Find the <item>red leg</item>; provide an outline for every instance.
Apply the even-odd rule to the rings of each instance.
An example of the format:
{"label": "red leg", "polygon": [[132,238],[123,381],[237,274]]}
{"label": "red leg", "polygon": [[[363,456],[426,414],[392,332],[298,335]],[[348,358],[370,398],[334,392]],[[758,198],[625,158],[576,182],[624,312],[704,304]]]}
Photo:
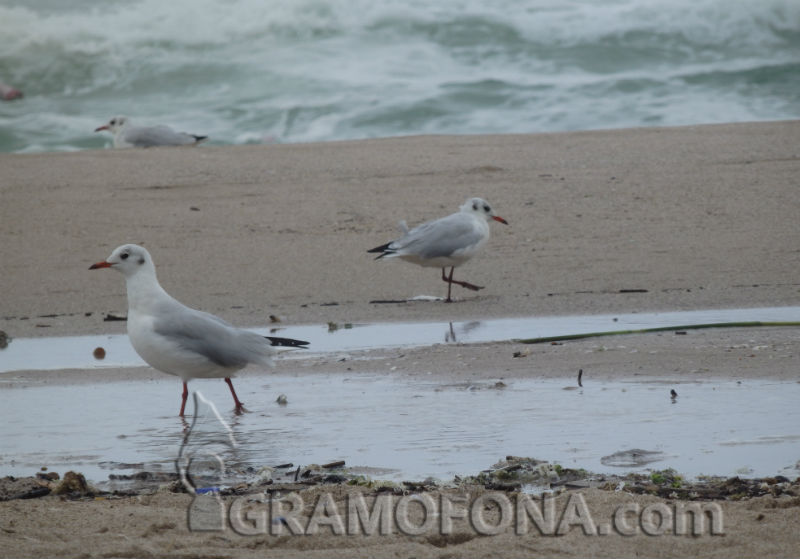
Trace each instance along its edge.
{"label": "red leg", "polygon": [[188,387],[186,382],[183,382],[182,404],[180,409],[179,416],[183,417],[184,415],[185,407],[188,396]]}
{"label": "red leg", "polygon": [[235,402],[236,410],[237,412],[243,410],[243,403],[239,401],[234,389],[231,379],[226,377],[225,380],[229,387]]}
{"label": "red leg", "polygon": [[452,283],[454,283],[471,290],[476,291],[480,290],[484,288],[484,286],[478,286],[464,281],[452,280]]}
{"label": "red leg", "polygon": [[476,291],[483,289],[483,286],[479,286],[463,281],[453,280],[454,267],[451,267],[449,278],[445,274],[445,268],[442,268],[442,280],[448,283],[448,293],[447,298],[444,302],[451,302],[451,288],[453,283],[454,283],[463,287],[471,290]]}
{"label": "red leg", "polygon": [[445,302],[451,302],[451,296],[452,278],[454,270],[454,267],[451,267],[449,278],[445,275],[445,267],[442,268],[442,280],[448,283],[448,290],[447,297]]}

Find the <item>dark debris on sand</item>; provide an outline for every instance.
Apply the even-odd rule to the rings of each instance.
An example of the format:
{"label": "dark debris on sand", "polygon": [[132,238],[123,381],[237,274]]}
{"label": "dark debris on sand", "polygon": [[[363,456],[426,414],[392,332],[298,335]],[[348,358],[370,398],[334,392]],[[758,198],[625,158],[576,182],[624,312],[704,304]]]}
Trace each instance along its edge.
{"label": "dark debris on sand", "polygon": [[[216,486],[197,480],[201,491],[215,490],[221,495],[243,495],[255,492],[265,493],[299,491],[325,485],[349,485],[360,486],[378,493],[389,492],[397,495],[461,487],[482,487],[490,491],[556,493],[592,488],[636,494],[647,494],[675,500],[741,500],[764,496],[788,497],[800,507],[800,477],[793,480],[783,476],[750,479],[737,477],[705,477],[689,481],[670,469],[641,474],[613,475],[595,474],[582,469],[565,468],[557,464],[532,458],[508,456],[495,465],[472,476],[456,477],[449,481],[431,479],[397,482],[374,479],[354,469],[346,468],[343,460],[324,465],[294,466],[290,464],[239,473],[241,481]],[[37,498],[54,495],[64,499],[109,498],[153,493],[159,491],[183,493],[188,491],[177,474],[142,471],[131,475],[114,475],[112,481],[129,483],[126,488],[108,491],[100,490],[88,484],[83,475],[69,471],[59,480],[57,474],[42,476],[18,478],[8,476],[0,479],[0,501]]]}

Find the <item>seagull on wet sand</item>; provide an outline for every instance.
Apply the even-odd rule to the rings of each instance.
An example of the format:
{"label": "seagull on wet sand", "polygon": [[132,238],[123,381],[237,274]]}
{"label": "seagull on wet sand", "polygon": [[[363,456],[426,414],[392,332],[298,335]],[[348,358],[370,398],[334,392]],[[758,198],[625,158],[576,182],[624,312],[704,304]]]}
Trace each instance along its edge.
{"label": "seagull on wet sand", "polygon": [[196,145],[208,138],[207,136],[200,136],[176,131],[163,125],[148,127],[136,127],[131,125],[130,119],[124,116],[115,116],[107,124],[97,127],[94,132],[106,130],[112,133],[114,137],[114,148],[173,146]]}
{"label": "seagull on wet sand", "polygon": [[[426,267],[442,267],[442,280],[448,283],[447,302],[451,302],[451,288],[453,283],[468,289],[477,291],[484,288],[464,281],[453,280],[454,269],[471,259],[490,237],[489,218],[507,225],[507,220],[495,215],[488,203],[481,198],[474,197],[469,199],[460,207],[460,211],[439,219],[426,222],[410,230],[401,222],[401,226],[405,234],[400,238],[369,250],[370,253],[382,253],[375,259],[396,257]],[[446,275],[446,267],[450,267],[449,275]]]}
{"label": "seagull on wet sand", "polygon": [[188,393],[187,382],[194,378],[224,378],[229,387],[238,413],[244,406],[235,393],[231,378],[239,370],[250,364],[273,365],[272,357],[276,352],[273,346],[304,347],[308,342],[287,338],[265,337],[250,331],[235,327],[215,315],[187,307],[169,295],[158,282],[155,267],[149,252],[143,247],[133,244],[125,244],[115,249],[107,259],[94,264],[88,269],[112,268],[122,273],[126,280],[128,303],[127,329],[131,343],[136,351],[149,365],[162,372],[180,377],[183,382],[182,402],[179,415],[183,417]]}

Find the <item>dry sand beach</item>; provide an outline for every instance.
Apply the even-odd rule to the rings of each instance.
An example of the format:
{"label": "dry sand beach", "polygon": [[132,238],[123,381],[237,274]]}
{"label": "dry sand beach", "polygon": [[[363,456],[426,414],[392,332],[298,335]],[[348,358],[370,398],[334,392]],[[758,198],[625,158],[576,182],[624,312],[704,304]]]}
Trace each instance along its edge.
{"label": "dry sand beach", "polygon": [[[512,317],[785,306],[800,306],[800,194],[800,121],[505,136],[416,137],[320,144],[93,151],[0,156],[0,328],[13,338],[125,333],[124,322],[104,322],[105,314],[126,314],[125,287],[119,274],[90,272],[87,268],[126,241],[145,245],[153,255],[162,285],[179,300],[242,326],[264,326],[274,314],[285,324],[452,321]],[[515,556],[797,556],[799,548],[800,488],[796,482],[782,495],[717,501],[726,519],[724,536],[585,536],[578,527],[561,536],[516,535],[512,529],[486,537],[460,524],[451,535],[339,536],[326,531],[314,536],[243,536],[232,532],[192,533],[185,524],[189,495],[163,493],[104,500],[47,498],[0,502],[0,556],[396,557]],[[412,376],[426,374],[454,381],[573,376],[580,367],[594,378],[621,379],[643,375],[681,379],[703,372],[705,378],[800,380],[800,331],[796,328],[739,328],[695,331],[683,336],[639,334],[625,337],[626,351],[591,351],[598,341],[529,346],[516,343],[444,344],[404,351],[376,351],[371,360],[345,363],[317,357],[311,362],[280,360],[278,369],[305,375],[347,370]],[[421,295],[445,296],[438,270],[397,262],[375,262],[366,250],[395,238],[399,219],[412,225],[453,212],[470,196],[483,196],[510,225],[494,224],[487,249],[455,273],[457,277],[487,287],[476,293],[454,286],[454,304],[428,300],[401,301]],[[17,371],[0,391],[36,383],[106,382],[159,375],[149,369],[105,369],[97,371]],[[632,503],[673,505],[677,499],[595,489],[578,490],[595,517],[610,518],[617,507]],[[434,489],[434,495],[455,491],[471,497],[486,488]],[[338,485],[332,490],[339,503],[352,488]]]}

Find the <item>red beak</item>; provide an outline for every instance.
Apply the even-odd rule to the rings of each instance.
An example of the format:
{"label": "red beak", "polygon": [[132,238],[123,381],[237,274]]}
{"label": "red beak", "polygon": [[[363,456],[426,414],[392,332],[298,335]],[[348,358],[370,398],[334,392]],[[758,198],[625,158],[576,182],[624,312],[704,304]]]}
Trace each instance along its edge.
{"label": "red beak", "polygon": [[492,220],[493,219],[504,224],[508,225],[508,222],[504,219],[502,217],[496,216],[492,216]]}
{"label": "red beak", "polygon": [[112,264],[106,261],[102,261],[94,264],[90,266],[89,270],[112,267]]}
{"label": "red beak", "polygon": [[109,129],[108,125],[104,125],[95,129],[95,132],[97,132],[105,130],[109,130]]}

